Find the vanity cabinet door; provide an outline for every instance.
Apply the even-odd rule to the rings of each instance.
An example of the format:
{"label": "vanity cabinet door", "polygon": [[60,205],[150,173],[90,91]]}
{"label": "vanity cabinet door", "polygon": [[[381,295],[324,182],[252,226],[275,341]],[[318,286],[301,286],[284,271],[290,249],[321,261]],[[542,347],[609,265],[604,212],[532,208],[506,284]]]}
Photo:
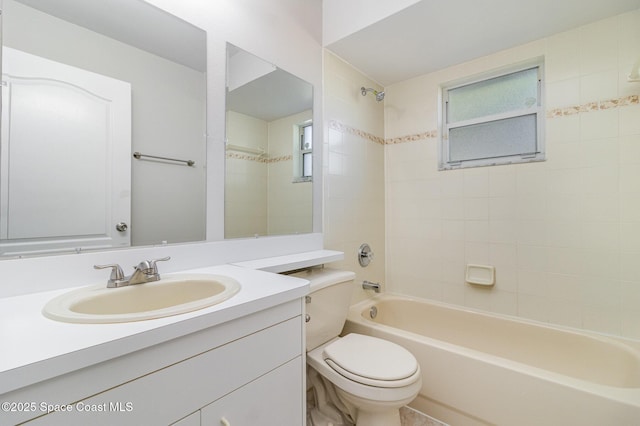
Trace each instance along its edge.
{"label": "vanity cabinet door", "polygon": [[201,425],[206,426],[218,426],[222,425],[235,426],[264,426],[303,425],[303,392],[300,392],[300,373],[302,369],[302,356],[291,361],[251,382],[213,403],[208,405],[201,410]]}

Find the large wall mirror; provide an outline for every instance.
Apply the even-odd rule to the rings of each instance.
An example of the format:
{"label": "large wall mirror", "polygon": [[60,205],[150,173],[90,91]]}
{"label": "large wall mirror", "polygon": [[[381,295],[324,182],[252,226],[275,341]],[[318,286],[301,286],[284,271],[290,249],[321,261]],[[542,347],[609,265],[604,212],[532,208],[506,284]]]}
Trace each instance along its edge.
{"label": "large wall mirror", "polygon": [[225,214],[225,238],[259,237],[257,236],[309,233],[313,230],[312,190],[313,186],[313,88],[311,84],[238,47],[227,44],[227,84]]}
{"label": "large wall mirror", "polygon": [[[11,256],[145,245],[178,243],[205,240],[206,120],[206,32],[140,0],[3,0],[2,23],[2,102],[0,162],[0,255]],[[143,155],[137,159],[132,155],[137,152]]]}

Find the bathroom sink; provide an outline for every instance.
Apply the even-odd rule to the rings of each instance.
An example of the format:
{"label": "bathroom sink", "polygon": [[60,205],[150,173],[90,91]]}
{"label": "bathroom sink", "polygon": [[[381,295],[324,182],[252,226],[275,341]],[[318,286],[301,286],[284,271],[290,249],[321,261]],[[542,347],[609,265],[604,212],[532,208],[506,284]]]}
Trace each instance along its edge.
{"label": "bathroom sink", "polygon": [[176,315],[208,307],[228,299],[240,290],[240,284],[230,277],[206,274],[182,274],[165,277],[158,281],[116,288],[108,288],[103,284],[81,288],[59,296],[48,302],[43,309],[43,314],[53,320],[76,323],[112,323],[138,321]]}

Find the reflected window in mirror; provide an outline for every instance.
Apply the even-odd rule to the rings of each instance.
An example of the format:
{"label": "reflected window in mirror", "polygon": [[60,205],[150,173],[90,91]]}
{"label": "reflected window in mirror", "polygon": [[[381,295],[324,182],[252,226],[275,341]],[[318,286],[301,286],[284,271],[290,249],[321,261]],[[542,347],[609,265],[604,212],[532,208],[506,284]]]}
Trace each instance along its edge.
{"label": "reflected window in mirror", "polygon": [[297,163],[299,164],[294,165],[294,182],[298,182],[311,181],[313,173],[312,167],[313,161],[313,127],[312,122],[308,122],[299,126],[298,130],[299,136],[299,142],[293,152],[297,152]]}
{"label": "reflected window in mirror", "polygon": [[227,44],[228,71],[227,82],[225,209],[225,238],[240,238],[288,234],[311,233],[313,228],[312,179],[313,133],[312,129],[313,109],[313,89],[311,84],[238,47]]}

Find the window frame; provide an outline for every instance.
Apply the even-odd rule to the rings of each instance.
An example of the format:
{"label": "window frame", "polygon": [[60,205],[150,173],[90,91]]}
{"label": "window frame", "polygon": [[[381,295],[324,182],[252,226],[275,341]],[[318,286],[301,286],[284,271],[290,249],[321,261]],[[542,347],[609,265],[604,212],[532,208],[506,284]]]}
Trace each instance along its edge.
{"label": "window frame", "polygon": [[[438,117],[439,138],[438,143],[439,155],[438,170],[451,170],[465,168],[512,164],[540,161],[545,161],[545,149],[544,124],[545,120],[544,107],[544,81],[544,56],[467,77],[444,83],[439,86]],[[449,92],[455,89],[489,80],[506,76],[530,69],[537,69],[538,84],[537,82],[538,100],[536,108],[527,108],[489,115],[478,118],[451,123],[447,123],[448,117]],[[536,151],[532,152],[457,161],[451,161],[450,157],[449,134],[449,129],[494,122],[505,119],[523,117],[529,115],[535,115],[536,125]]]}
{"label": "window frame", "polygon": [[307,176],[304,175],[304,161],[305,155],[311,155],[311,160],[313,164],[313,133],[312,134],[312,146],[308,149],[303,148],[304,138],[304,129],[310,126],[313,132],[313,120],[308,120],[300,124],[296,125],[296,131],[294,151],[295,160],[294,161],[294,172],[293,183],[309,182],[313,181],[313,170],[311,175]]}

